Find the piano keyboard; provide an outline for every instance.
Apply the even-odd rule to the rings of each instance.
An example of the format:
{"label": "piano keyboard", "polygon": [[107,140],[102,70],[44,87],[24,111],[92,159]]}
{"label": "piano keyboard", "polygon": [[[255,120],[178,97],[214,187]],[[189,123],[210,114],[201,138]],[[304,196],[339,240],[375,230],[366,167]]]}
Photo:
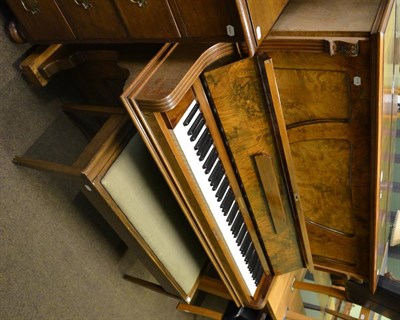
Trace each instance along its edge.
{"label": "piano keyboard", "polygon": [[233,192],[230,186],[210,133],[206,125],[205,120],[200,110],[199,104],[194,100],[184,114],[176,126],[173,131],[190,168],[217,224],[230,251],[234,261],[242,276],[251,295],[253,296],[259,283],[263,273],[263,269],[256,251],[252,242]]}

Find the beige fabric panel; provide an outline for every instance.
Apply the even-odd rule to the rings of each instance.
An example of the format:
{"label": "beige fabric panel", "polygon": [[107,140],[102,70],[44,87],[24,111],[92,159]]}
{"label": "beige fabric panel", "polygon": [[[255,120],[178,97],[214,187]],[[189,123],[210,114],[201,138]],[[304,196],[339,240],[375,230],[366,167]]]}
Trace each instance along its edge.
{"label": "beige fabric panel", "polygon": [[102,184],[141,236],[172,276],[185,292],[189,293],[198,278],[206,257],[202,248],[176,201],[140,137],[137,133],[128,144],[102,180]]}

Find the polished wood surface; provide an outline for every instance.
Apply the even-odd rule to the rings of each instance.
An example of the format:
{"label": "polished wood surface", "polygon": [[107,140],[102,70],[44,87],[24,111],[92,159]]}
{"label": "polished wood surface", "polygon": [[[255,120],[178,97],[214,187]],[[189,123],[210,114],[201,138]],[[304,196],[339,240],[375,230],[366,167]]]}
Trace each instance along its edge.
{"label": "polished wood surface", "polygon": [[[192,84],[209,65],[220,59],[227,61],[231,61],[237,57],[237,53],[235,48],[232,44],[226,43],[218,43],[212,46],[208,44],[199,44],[195,45],[187,44],[176,44],[178,50],[173,50],[162,59],[168,59],[168,63],[162,63],[143,88],[137,94],[136,100],[139,102],[142,110],[151,111],[166,111],[176,106],[187,92]],[[196,61],[195,65],[192,61]]]}
{"label": "polished wood surface", "polygon": [[[336,61],[328,56],[313,56],[313,62],[298,53],[292,60],[287,56],[281,60],[272,54],[276,66],[275,70],[297,178],[303,205],[304,213],[307,219],[311,245],[315,263],[331,264],[331,260],[336,260],[351,271],[354,265],[367,277],[368,249],[362,247],[362,242],[368,242],[368,235],[363,233],[368,230],[368,225],[364,221],[369,218],[368,205],[364,200],[368,195],[370,183],[368,176],[369,164],[367,154],[369,147],[368,128],[370,124],[370,115],[365,111],[366,97],[370,91],[367,83],[358,88],[351,84],[353,74],[358,74],[363,79],[368,79],[368,72],[362,70],[369,65],[368,56],[359,59],[363,66],[359,66],[353,61],[346,64],[353,69],[347,70],[344,61]],[[335,66],[340,66],[339,70],[335,70]],[[330,260],[323,262],[324,258]],[[284,65],[279,64],[284,61]]]}
{"label": "polished wood surface", "polygon": [[[259,49],[270,56],[274,62],[276,78],[296,176],[306,220],[313,258],[316,267],[333,273],[337,272],[368,282],[372,291],[376,286],[376,275],[379,270],[377,257],[384,246],[379,239],[379,223],[384,217],[378,207],[382,190],[380,163],[378,158],[382,156],[382,144],[390,145],[384,133],[393,127],[393,116],[385,117],[384,113],[393,114],[393,103],[389,95],[393,76],[390,70],[397,70],[382,61],[392,61],[394,39],[393,28],[394,1],[367,1],[362,19],[353,19],[359,12],[356,2],[349,1],[321,2],[313,6],[310,1],[291,1]],[[389,57],[383,54],[386,44]],[[384,105],[382,101],[390,101]]]}
{"label": "polished wood surface", "polygon": [[[292,195],[288,193],[284,170],[280,161],[281,154],[279,150],[280,146],[275,135],[273,125],[274,120],[265,105],[263,100],[261,82],[254,60],[249,58],[214,70],[205,74],[208,87],[232,155],[246,194],[253,215],[256,222],[274,274],[280,274],[292,271],[305,266],[306,255],[302,255],[303,250],[298,237],[295,219],[301,219],[301,214],[297,216],[292,205]],[[284,210],[283,214],[287,223],[287,228],[277,234],[270,211],[270,204],[263,193],[263,188],[253,159],[260,154],[266,154],[271,158],[273,173],[277,180]],[[308,262],[312,269],[312,261]]]}
{"label": "polished wood surface", "polygon": [[[26,10],[20,1],[7,1],[7,3],[17,18],[19,23],[22,25],[21,32],[22,30],[22,36],[28,39],[34,39],[38,41],[53,41],[54,39],[73,40],[75,39],[75,35],[58,6],[54,0],[46,1],[48,0],[37,0],[37,6],[34,5],[30,6],[28,4]],[[40,11],[40,15],[37,11],[38,8]],[[35,4],[32,0],[31,3]]]}
{"label": "polished wood surface", "polygon": [[31,42],[51,44],[58,43],[120,43],[143,42],[205,42],[210,44],[218,42],[243,42],[248,48],[250,55],[254,54],[258,46],[268,33],[289,0],[202,0],[194,5],[188,1],[176,0],[143,1],[143,4],[125,0],[102,1],[94,0],[67,1],[59,0],[43,1],[23,0],[19,1],[7,0],[9,6],[22,27],[19,35],[15,33],[16,29],[12,29],[16,40],[22,37]]}
{"label": "polished wood surface", "polygon": [[95,40],[100,38],[105,40],[110,39],[122,39],[127,38],[127,33],[112,2],[108,1],[87,1],[89,7],[85,6],[86,1],[57,1],[57,4],[62,11],[75,35],[78,40],[84,39]]}
{"label": "polished wood surface", "polygon": [[271,215],[274,227],[277,234],[283,232],[286,228],[287,224],[286,219],[284,213],[285,212],[283,206],[276,177],[274,173],[273,163],[271,157],[264,154],[254,156],[258,172],[262,185],[266,199],[269,205]]}
{"label": "polished wood surface", "polygon": [[252,21],[252,30],[254,34],[257,47],[261,44],[270,31],[277,19],[280,15],[289,2],[289,0],[247,0],[247,5]]}
{"label": "polished wood surface", "polygon": [[130,38],[141,39],[155,39],[178,38],[182,36],[173,15],[170,5],[167,0],[157,1],[148,1],[145,6],[141,7],[129,1],[120,0],[116,0],[115,4],[127,30]]}
{"label": "polished wood surface", "polygon": [[302,299],[300,295],[300,291],[292,287],[294,281],[301,281],[303,280],[307,270],[305,269],[300,269],[274,277],[268,290],[267,297],[267,307],[269,314],[273,320],[277,320],[284,319],[285,316],[288,317],[287,311],[295,312],[301,314],[305,314],[305,311]]}
{"label": "polished wood surface", "polygon": [[61,44],[56,44],[48,47],[41,47],[37,48],[28,56],[20,63],[20,68],[26,78],[33,86],[38,87],[46,86],[50,79],[45,75],[41,73],[40,69],[43,64],[53,60],[52,58],[56,52],[60,50],[62,46]]}
{"label": "polished wood surface", "polygon": [[336,288],[328,287],[324,285],[320,285],[318,284],[300,281],[297,280],[293,282],[293,288],[301,290],[305,290],[323,294],[334,297],[338,299],[345,300],[346,298],[346,294],[344,290],[345,289],[340,289]]}
{"label": "polished wood surface", "polygon": [[[228,39],[231,41],[237,41],[243,39],[243,34],[238,13],[235,7],[234,0],[205,0],[196,2],[195,7],[192,3],[185,0],[171,0],[171,5],[175,10],[177,23],[181,25],[180,29],[183,37],[203,39],[211,38],[215,41],[221,41],[224,39]],[[233,27],[232,34],[227,36],[227,26]]]}
{"label": "polished wood surface", "polygon": [[182,303],[178,303],[177,307],[176,307],[178,311],[187,312],[192,314],[196,314],[207,318],[217,320],[222,320],[224,315],[220,312],[215,311],[205,308],[197,306],[190,305]]}
{"label": "polished wood surface", "polygon": [[246,51],[249,56],[253,56],[257,50],[258,46],[262,43],[265,38],[270,31],[273,24],[277,19],[288,2],[287,0],[269,0],[265,1],[257,0],[251,0],[247,1],[243,0],[236,0],[236,4],[242,25],[246,47]]}

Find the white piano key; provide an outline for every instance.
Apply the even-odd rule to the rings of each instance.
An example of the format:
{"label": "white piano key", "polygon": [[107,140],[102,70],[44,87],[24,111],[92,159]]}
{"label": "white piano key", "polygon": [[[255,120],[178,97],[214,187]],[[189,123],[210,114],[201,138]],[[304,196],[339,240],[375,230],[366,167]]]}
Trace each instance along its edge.
{"label": "white piano key", "polygon": [[[196,103],[196,101],[193,101],[174,129],[173,131],[192,172],[216,223],[218,225],[235,263],[238,268],[251,295],[254,295],[257,287],[251,273],[248,268],[248,264],[246,263],[235,238],[232,233],[221,208],[220,207],[220,203],[215,196],[216,191],[212,191],[208,178],[212,171],[206,175],[202,167],[204,160],[200,161],[194,149],[195,144],[201,135],[201,132],[195,141],[190,141],[190,136],[187,134],[188,128],[191,124],[185,127],[182,123]],[[217,160],[213,166],[217,165],[218,161]],[[222,183],[223,179],[219,182]],[[193,119],[197,116],[196,114]]]}

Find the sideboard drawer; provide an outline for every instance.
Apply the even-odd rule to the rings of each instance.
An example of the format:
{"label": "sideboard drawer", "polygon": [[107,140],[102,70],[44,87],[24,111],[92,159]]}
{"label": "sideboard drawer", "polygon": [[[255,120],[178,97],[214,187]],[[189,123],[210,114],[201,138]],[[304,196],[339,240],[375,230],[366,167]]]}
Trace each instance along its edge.
{"label": "sideboard drawer", "polygon": [[73,30],[78,40],[115,39],[121,39],[128,38],[124,27],[119,17],[116,9],[111,1],[97,0],[56,0],[61,10],[64,14],[66,19]]}
{"label": "sideboard drawer", "polygon": [[74,40],[75,38],[74,34],[64,16],[60,10],[56,2],[52,0],[21,0],[17,1],[13,0],[8,0],[7,3],[15,15],[22,26],[23,35],[29,40],[33,39],[36,41],[51,41],[55,39],[66,40]]}
{"label": "sideboard drawer", "polygon": [[136,2],[136,3],[130,0],[115,0],[115,3],[118,9],[120,15],[128,31],[130,38],[139,39],[155,39],[176,38],[180,38],[180,33],[168,1],[167,0],[151,1],[145,1],[142,5],[140,1]]}

